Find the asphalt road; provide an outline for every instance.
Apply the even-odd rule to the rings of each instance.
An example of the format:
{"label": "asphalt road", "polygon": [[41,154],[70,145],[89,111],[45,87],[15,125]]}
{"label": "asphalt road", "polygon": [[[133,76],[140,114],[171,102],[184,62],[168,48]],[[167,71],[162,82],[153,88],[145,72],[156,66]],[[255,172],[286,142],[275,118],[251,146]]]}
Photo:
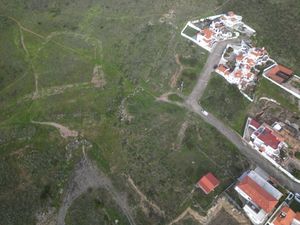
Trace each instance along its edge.
{"label": "asphalt road", "polygon": [[223,122],[218,119],[211,114],[205,115],[203,113],[203,108],[198,104],[199,100],[202,96],[213,71],[214,71],[214,65],[218,63],[225,48],[227,44],[232,44],[240,42],[237,38],[236,40],[230,40],[219,43],[213,50],[209,56],[207,61],[199,77],[196,85],[190,95],[186,99],[184,106],[191,111],[199,115],[202,119],[208,123],[213,126],[229,140],[240,150],[240,152],[248,158],[248,160],[257,165],[264,170],[271,176],[278,180],[281,184],[285,186],[290,190],[296,192],[300,192],[300,184],[292,180],[275,167],[268,161],[256,151],[251,148],[240,136],[240,135],[230,128],[226,126]]}

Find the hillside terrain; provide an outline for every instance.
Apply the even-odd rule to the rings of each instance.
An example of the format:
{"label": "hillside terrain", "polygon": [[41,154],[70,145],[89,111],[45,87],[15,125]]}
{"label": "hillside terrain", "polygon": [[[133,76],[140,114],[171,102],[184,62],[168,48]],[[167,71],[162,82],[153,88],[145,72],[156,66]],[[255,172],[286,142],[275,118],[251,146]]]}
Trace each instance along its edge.
{"label": "hillside terrain", "polygon": [[[182,108],[158,100],[164,93],[172,93],[175,100],[180,101],[190,93],[208,57],[208,53],[183,39],[179,33],[188,19],[203,17],[230,10],[244,16],[246,22],[255,28],[261,37],[255,40],[259,45],[263,44],[281,62],[299,71],[299,47],[296,43],[299,38],[299,9],[297,0],[252,0],[240,1],[204,0],[172,1],[160,0],[120,1],[98,0],[0,0],[0,202],[0,224],[6,225],[119,224],[168,224],[180,216],[188,207],[203,217],[215,202],[216,196],[220,195],[250,164],[234,145],[216,130],[194,114]],[[249,105],[239,98],[236,91],[219,83],[213,77],[203,98],[209,108],[218,114],[214,99],[221,102],[223,96],[216,91],[229,91],[228,105],[220,104],[226,113],[225,121],[237,131],[241,130]],[[198,179],[209,171],[217,175],[222,184],[212,193],[207,195],[194,187]],[[237,111],[238,119],[229,106],[238,101],[243,107]],[[200,224],[196,219],[187,217],[181,224]],[[225,212],[221,211],[229,225],[237,223]],[[291,102],[290,109],[298,112],[297,101]],[[261,96],[272,92],[260,87]],[[296,34],[292,37],[285,31],[292,31]],[[220,223],[213,219],[209,224]],[[279,19],[277,9],[282,10]]]}

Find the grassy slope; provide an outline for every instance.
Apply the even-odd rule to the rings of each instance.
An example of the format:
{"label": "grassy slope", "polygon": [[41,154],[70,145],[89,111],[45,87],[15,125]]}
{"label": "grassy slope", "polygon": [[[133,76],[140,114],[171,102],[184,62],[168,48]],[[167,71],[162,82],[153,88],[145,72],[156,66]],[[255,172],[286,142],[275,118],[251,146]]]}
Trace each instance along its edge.
{"label": "grassy slope", "polygon": [[129,224],[125,216],[120,212],[121,210],[115,204],[109,196],[108,192],[102,189],[98,190],[89,190],[89,192],[84,194],[77,199],[72,206],[69,211],[66,220],[66,225],[77,225],[104,224],[114,224],[117,219],[119,225],[124,225]]}

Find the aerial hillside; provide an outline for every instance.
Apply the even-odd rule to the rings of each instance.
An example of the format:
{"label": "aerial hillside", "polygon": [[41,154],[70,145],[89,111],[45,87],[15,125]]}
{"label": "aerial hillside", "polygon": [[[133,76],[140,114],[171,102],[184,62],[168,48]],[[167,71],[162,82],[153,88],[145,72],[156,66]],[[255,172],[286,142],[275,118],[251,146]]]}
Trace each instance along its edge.
{"label": "aerial hillside", "polygon": [[[6,225],[87,224],[128,224],[168,224],[179,217],[188,208],[204,217],[215,201],[215,197],[222,193],[250,164],[234,145],[213,127],[204,122],[201,118],[181,107],[160,101],[166,93],[181,92],[168,96],[179,102],[191,92],[208,56],[208,52],[193,45],[182,38],[180,32],[187,20],[203,17],[230,10],[244,16],[248,24],[254,27],[259,35],[255,41],[266,46],[275,58],[299,71],[299,23],[299,9],[297,0],[267,1],[177,0],[173,1],[161,0],[120,1],[102,0],[0,0],[0,202],[0,224]],[[196,181],[207,172],[216,173],[222,184],[212,193],[207,195],[195,188]],[[242,122],[231,123],[238,130]],[[201,224],[188,218],[189,224]],[[241,101],[244,107],[241,114],[249,107]],[[277,9],[281,12],[278,19]]]}

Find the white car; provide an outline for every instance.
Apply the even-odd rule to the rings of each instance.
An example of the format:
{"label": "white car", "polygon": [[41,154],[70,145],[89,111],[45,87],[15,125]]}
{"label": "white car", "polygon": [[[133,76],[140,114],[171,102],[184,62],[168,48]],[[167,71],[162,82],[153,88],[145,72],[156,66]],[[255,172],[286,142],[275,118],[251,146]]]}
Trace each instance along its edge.
{"label": "white car", "polygon": [[208,112],[204,110],[201,110],[201,111],[206,117],[208,114]]}

